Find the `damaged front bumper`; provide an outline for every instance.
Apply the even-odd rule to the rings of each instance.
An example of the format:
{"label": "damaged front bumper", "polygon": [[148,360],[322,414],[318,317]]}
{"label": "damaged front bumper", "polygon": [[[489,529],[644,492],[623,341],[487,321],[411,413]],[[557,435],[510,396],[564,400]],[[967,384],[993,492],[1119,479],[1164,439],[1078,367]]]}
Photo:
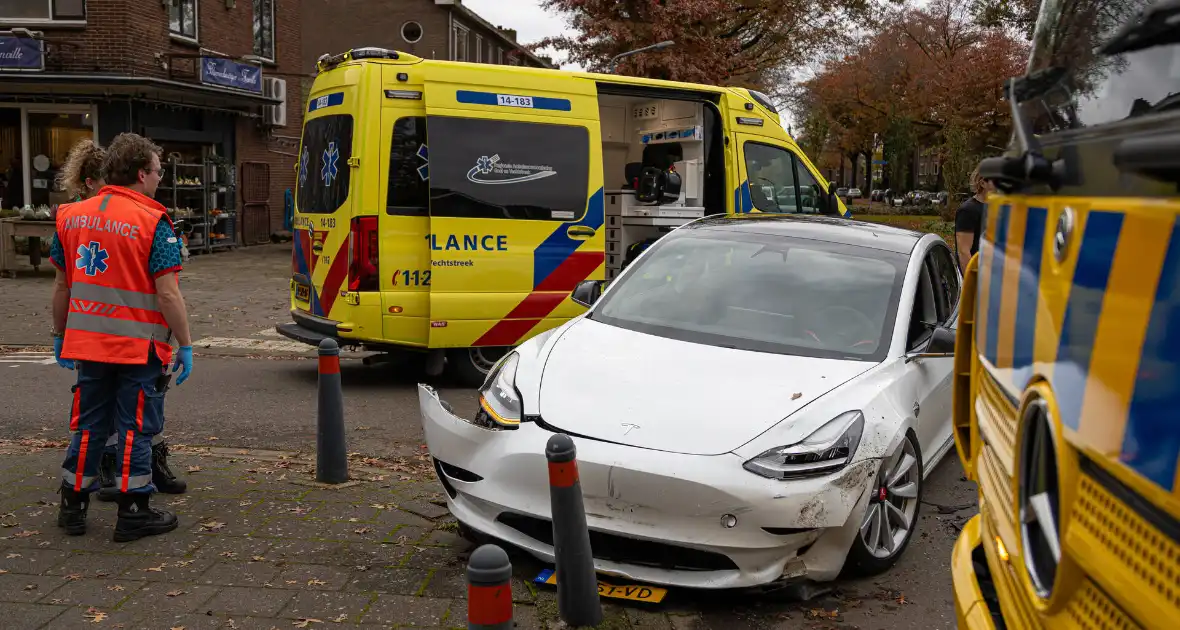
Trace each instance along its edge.
{"label": "damaged front bumper", "polygon": [[[869,497],[868,487],[879,468],[879,459],[861,460],[830,476],[784,482],[763,478],[744,470],[738,455],[695,456],[636,448],[577,437],[579,474],[596,567],[600,572],[652,583],[699,588],[743,588],[796,580],[826,581],[837,577],[861,522]],[[546,562],[553,562],[548,477],[544,446],[553,433],[529,421],[512,431],[481,428],[453,414],[430,386],[419,385],[419,400],[424,432],[453,515],[470,528],[526,550]]]}

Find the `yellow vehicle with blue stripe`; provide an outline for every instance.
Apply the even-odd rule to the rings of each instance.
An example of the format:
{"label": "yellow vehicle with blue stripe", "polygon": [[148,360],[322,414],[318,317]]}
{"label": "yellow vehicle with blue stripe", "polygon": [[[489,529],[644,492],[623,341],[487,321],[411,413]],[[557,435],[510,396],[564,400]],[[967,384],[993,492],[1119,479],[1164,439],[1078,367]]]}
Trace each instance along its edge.
{"label": "yellow vehicle with blue stripe", "polygon": [[364,48],[321,58],[306,110],[298,163],[291,290],[291,323],[277,327],[287,337],[314,344],[329,336],[343,345],[384,352],[411,350],[425,353],[428,374],[450,367],[460,382],[478,386],[491,366],[510,348],[585,311],[570,295],[582,284],[609,281],[647,244],[669,230],[705,215],[762,212],[849,215],[846,207],[782,127],[779,115],[767,96],[749,90],[567,71],[428,60],[386,49]]}
{"label": "yellow vehicle with blue stripe", "polygon": [[958,626],[964,629],[1180,629],[1180,193],[1179,40],[1175,3],[1151,4],[1145,0],[1042,0],[1027,73],[1006,86],[1015,126],[1013,147],[1005,156],[983,160],[980,173],[1000,188],[989,197],[979,253],[967,264],[962,293],[963,315],[957,335],[954,416],[958,453],[969,477],[978,483],[980,513],[966,524],[951,555]]}

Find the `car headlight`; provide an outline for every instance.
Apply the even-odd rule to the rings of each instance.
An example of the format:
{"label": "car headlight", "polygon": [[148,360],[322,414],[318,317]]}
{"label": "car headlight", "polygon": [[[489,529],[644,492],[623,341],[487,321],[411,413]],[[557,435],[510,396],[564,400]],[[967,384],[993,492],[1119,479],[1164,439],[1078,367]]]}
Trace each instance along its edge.
{"label": "car headlight", "polygon": [[517,352],[511,352],[498,362],[489,373],[487,378],[479,391],[479,401],[480,407],[475,416],[474,423],[489,429],[518,429],[522,415],[522,406],[521,397],[515,385],[515,378],[520,356]]}
{"label": "car headlight", "polygon": [[836,417],[796,444],[771,449],[743,464],[745,469],[756,474],[773,479],[787,479],[821,475],[833,472],[842,468],[852,459],[861,438],[864,426],[864,417],[861,411],[848,411]]}

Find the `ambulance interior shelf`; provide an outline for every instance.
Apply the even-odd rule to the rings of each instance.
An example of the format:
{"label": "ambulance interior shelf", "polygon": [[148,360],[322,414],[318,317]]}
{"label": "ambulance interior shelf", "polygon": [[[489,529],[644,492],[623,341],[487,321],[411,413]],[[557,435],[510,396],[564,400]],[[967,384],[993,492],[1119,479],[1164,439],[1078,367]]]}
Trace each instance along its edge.
{"label": "ambulance interior shelf", "polygon": [[[612,280],[648,245],[673,228],[708,214],[724,211],[722,191],[710,191],[705,181],[724,182],[724,170],[708,178],[707,158],[714,148],[720,154],[720,135],[711,133],[717,126],[716,111],[700,102],[668,99],[635,98],[613,95],[599,95],[605,192],[607,280]],[[711,162],[719,167],[723,160],[715,159]]]}

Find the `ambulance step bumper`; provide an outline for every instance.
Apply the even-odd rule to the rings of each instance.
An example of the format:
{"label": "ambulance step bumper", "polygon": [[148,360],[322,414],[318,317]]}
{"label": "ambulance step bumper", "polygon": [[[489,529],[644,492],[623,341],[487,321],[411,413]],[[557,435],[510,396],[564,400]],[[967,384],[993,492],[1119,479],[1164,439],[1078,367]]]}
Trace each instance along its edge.
{"label": "ambulance step bumper", "polygon": [[323,334],[305,327],[297,323],[288,323],[284,324],[276,325],[275,329],[281,335],[290,339],[311,345],[318,346],[323,339],[330,338],[335,339],[339,344],[340,340],[337,336]]}

